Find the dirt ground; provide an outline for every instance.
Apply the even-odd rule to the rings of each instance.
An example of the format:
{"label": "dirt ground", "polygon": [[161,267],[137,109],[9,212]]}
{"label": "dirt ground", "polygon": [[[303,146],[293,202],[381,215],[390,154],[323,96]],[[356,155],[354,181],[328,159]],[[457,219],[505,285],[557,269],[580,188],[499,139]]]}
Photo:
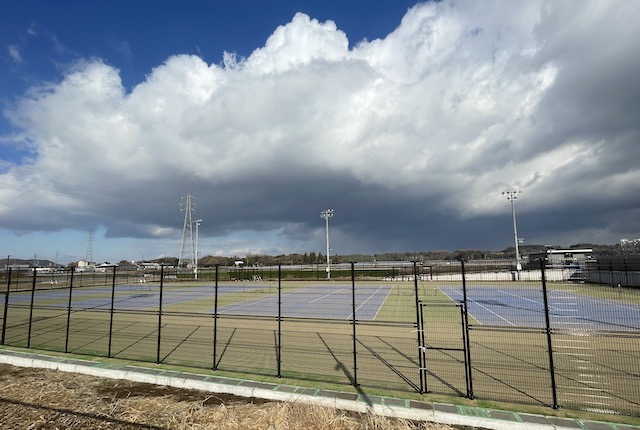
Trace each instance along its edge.
{"label": "dirt ground", "polygon": [[221,429],[225,430],[244,429],[291,430],[295,429],[324,430],[358,430],[362,429],[409,430],[458,430],[464,428],[430,423],[418,423],[364,414],[357,414],[316,406],[276,402],[144,384],[121,380],[114,380],[44,369],[23,368],[0,364],[0,429],[124,429],[128,430],[151,429]]}

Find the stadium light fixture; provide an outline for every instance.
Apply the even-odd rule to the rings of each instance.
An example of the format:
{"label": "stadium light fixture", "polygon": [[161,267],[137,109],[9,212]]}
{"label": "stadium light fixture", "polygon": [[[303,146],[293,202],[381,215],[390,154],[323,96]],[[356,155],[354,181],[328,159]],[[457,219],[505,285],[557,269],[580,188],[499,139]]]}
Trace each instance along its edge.
{"label": "stadium light fixture", "polygon": [[195,253],[194,258],[195,262],[194,267],[194,277],[197,281],[198,277],[198,245],[199,231],[199,227],[202,221],[202,219],[197,219],[194,223],[196,228],[195,241]]}
{"label": "stadium light fixture", "polygon": [[520,277],[520,272],[522,269],[520,256],[519,251],[519,247],[520,239],[518,238],[517,229],[515,209],[515,200],[517,199],[517,195],[523,191],[507,191],[502,193],[502,195],[506,195],[507,200],[509,200],[511,204],[514,234],[514,238],[516,257],[516,268],[518,275],[518,281]]}
{"label": "stadium light fixture", "polygon": [[330,279],[331,275],[330,274],[330,256],[329,233],[329,218],[333,217],[334,209],[329,209],[321,211],[320,216],[325,219],[326,229],[326,247],[327,265],[326,269],[327,273],[327,279]]}

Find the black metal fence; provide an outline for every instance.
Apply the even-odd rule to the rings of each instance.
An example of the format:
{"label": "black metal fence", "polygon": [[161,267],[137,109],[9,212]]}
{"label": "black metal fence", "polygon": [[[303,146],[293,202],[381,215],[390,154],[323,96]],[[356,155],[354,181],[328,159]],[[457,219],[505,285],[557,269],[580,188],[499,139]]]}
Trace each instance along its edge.
{"label": "black metal fence", "polygon": [[[544,267],[517,272],[503,261],[485,261],[363,265],[353,263],[333,267],[330,281],[319,267],[226,268],[218,267],[200,271],[197,276],[162,267],[158,271],[126,272],[111,266],[102,273],[75,272],[41,273],[36,270],[8,271],[2,301],[2,345],[272,376],[425,393],[432,393],[615,413],[640,414],[640,290],[615,281],[620,277],[601,274],[598,284],[575,276],[576,270]],[[636,266],[626,263],[626,279],[634,279]],[[595,279],[597,267],[590,267],[588,279]]]}

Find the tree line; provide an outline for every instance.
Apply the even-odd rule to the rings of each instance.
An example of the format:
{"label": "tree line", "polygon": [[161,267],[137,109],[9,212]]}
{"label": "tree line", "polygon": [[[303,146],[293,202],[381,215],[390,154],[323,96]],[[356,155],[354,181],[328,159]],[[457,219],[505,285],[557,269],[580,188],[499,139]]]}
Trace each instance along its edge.
{"label": "tree line", "polygon": [[[449,251],[445,250],[405,252],[391,252],[372,254],[350,254],[342,255],[338,254],[330,256],[332,264],[352,262],[365,263],[370,263],[388,261],[435,261],[482,260],[511,259],[515,258],[515,247],[508,247],[500,251],[473,249]],[[310,252],[302,254],[296,253],[273,256],[269,255],[251,254],[244,257],[237,256],[204,256],[198,260],[198,267],[229,266],[233,266],[240,261],[246,266],[265,266],[319,264],[326,263],[326,256],[321,253]],[[620,245],[603,245],[580,243],[569,247],[555,246],[553,248],[572,249],[592,248],[594,255],[603,256],[613,256],[622,254]],[[543,252],[550,246],[542,245],[523,245],[518,248],[521,255]],[[168,257],[148,261],[161,263],[174,266],[178,264],[178,258]]]}

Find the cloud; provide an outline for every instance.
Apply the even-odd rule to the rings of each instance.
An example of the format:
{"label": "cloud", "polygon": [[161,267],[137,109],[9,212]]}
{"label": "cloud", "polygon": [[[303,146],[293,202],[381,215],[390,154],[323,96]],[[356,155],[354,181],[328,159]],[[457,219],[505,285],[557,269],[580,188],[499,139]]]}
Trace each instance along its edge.
{"label": "cloud", "polygon": [[133,54],[132,52],[130,43],[126,41],[122,41],[122,42],[118,44],[117,49],[116,47],[117,51],[118,52],[124,56],[127,60],[131,60],[133,58]]}
{"label": "cloud", "polygon": [[33,21],[30,25],[26,30],[28,35],[31,36],[36,36],[39,34],[38,30],[38,26],[37,22]]}
{"label": "cloud", "polygon": [[17,64],[24,64],[25,62],[23,58],[22,57],[21,51],[19,46],[15,45],[8,45],[6,48],[13,62]]}
{"label": "cloud", "polygon": [[104,224],[110,237],[163,237],[180,234],[179,197],[191,193],[197,200],[197,217],[205,219],[200,233],[240,254],[240,248],[288,252],[322,250],[324,225],[318,211],[332,206],[336,211],[332,223],[337,253],[475,247],[509,247],[510,208],[499,192],[510,189],[524,190],[518,202],[519,228],[530,242],[616,241],[620,237],[638,235],[640,206],[631,196],[639,195],[640,88],[635,84],[640,68],[638,29],[631,17],[638,16],[640,5],[634,2],[529,2],[525,5],[502,2],[495,9],[474,2],[445,2],[419,4],[409,10],[396,30],[383,39],[361,42],[350,50],[347,36],[333,21],[321,22],[299,12],[245,59],[225,52],[222,64],[209,64],[196,56],[174,55],[149,72],[145,80],[126,92],[117,69],[96,58],[79,62],[58,82],[32,89],[5,113],[33,152],[33,159],[0,175],[0,223],[13,230],[91,229]]}

